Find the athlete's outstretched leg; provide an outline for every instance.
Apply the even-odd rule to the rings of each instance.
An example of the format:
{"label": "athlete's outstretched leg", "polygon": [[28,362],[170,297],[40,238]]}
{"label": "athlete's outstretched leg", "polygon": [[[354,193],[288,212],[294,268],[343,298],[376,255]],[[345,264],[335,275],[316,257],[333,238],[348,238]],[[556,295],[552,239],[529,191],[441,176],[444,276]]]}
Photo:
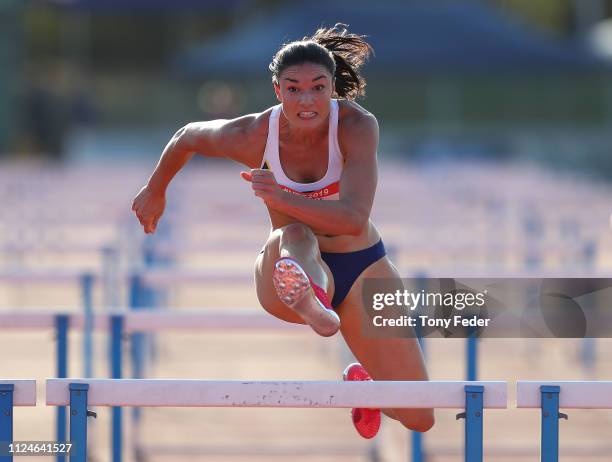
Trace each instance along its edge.
{"label": "athlete's outstretched leg", "polygon": [[318,333],[325,336],[333,335],[339,329],[339,319],[335,312],[327,309],[329,297],[333,296],[333,279],[328,267],[321,259],[317,239],[308,227],[298,222],[278,229],[273,232],[257,260],[255,269],[257,292],[259,300],[263,307],[272,314],[282,319],[292,322],[307,323]]}
{"label": "athlete's outstretched leg", "polygon": [[[385,256],[366,269],[354,284],[346,298],[340,305],[337,310],[341,320],[341,332],[352,352],[365,369],[374,380],[391,380],[395,381],[414,380],[428,380],[422,353],[417,339],[403,332],[383,332],[384,335],[364,335],[362,327],[364,308],[362,298],[362,291],[363,279],[367,277],[376,278],[397,279],[399,290],[401,282],[397,270]],[[429,430],[434,424],[433,409],[410,409],[398,408],[396,409],[382,409],[386,415],[401,422],[406,428],[422,432]]]}

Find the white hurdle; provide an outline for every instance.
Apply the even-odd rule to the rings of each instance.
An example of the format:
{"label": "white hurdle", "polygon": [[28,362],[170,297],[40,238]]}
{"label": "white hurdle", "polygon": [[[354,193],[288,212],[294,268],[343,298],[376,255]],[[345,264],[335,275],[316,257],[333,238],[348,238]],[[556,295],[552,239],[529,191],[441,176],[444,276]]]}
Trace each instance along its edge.
{"label": "white hurdle", "polygon": [[381,381],[363,382],[316,381],[226,381],[142,379],[46,379],[46,404],[52,406],[70,406],[70,440],[75,444],[76,452],[72,456],[76,462],[85,462],[87,455],[87,406],[176,407],[223,407],[340,408],[364,407],[381,408],[428,408],[465,409],[459,416],[466,419],[466,439],[465,456],[467,461],[474,462],[482,461],[482,450],[483,412],[485,408],[502,409],[507,407],[507,382],[460,382]]}
{"label": "white hurdle", "polygon": [[546,386],[557,386],[560,388],[559,401],[559,408],[572,409],[612,409],[612,381],[517,381],[517,408],[541,408],[541,387]]}
{"label": "white hurdle", "polygon": [[381,408],[430,408],[463,409],[465,405],[465,385],[484,385],[483,408],[506,408],[506,382],[472,382],[382,381],[349,382],[329,381],[227,381],[140,379],[47,379],[47,405],[62,406],[71,404],[68,384],[85,383],[89,385],[88,404],[94,406],[169,407],[272,407],[295,408],[347,408],[358,407]]}
{"label": "white hurdle", "polygon": [[[18,380],[2,379],[0,382],[0,442],[5,443],[14,441],[13,432],[13,415],[15,406],[36,406],[36,380]],[[12,461],[12,456],[9,454],[6,455],[0,454],[0,460],[7,461]],[[2,446],[0,449],[3,452],[8,451],[8,447]]]}
{"label": "white hurdle", "polygon": [[541,462],[557,462],[559,458],[559,427],[558,422],[559,418],[568,418],[566,414],[559,413],[559,408],[572,409],[612,409],[612,381],[518,381],[517,386],[517,408],[541,408]]}
{"label": "white hurdle", "polygon": [[[13,406],[36,406],[36,381],[32,379],[0,379],[0,396],[12,396],[11,401]],[[3,394],[6,391],[11,393]]]}

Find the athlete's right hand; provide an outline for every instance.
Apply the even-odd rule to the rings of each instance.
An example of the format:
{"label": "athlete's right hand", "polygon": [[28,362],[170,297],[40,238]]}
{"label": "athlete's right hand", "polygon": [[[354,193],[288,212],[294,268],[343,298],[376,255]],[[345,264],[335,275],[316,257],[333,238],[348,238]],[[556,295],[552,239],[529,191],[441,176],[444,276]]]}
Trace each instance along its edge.
{"label": "athlete's right hand", "polygon": [[132,208],[144,230],[147,234],[155,232],[158,222],[164,211],[166,203],[165,194],[151,190],[146,184],[140,191],[133,200]]}

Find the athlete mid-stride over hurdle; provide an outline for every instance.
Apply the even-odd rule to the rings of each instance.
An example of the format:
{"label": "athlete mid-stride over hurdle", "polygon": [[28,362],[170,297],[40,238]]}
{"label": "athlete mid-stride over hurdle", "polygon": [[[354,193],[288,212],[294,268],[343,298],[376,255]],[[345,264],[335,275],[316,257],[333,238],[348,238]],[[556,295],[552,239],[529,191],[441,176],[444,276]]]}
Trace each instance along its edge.
{"label": "athlete mid-stride over hurdle", "polygon": [[[242,179],[249,182],[255,195],[263,200],[269,212],[272,230],[255,263],[256,290],[260,303],[268,312],[285,321],[310,325],[319,335],[330,336],[340,331],[359,363],[350,364],[344,372],[344,380],[428,380],[419,344],[414,336],[385,336],[365,336],[360,328],[364,306],[361,295],[362,278],[401,278],[386,254],[381,237],[369,217],[377,182],[378,123],[374,116],[353,100],[365,94],[365,80],[357,72],[372,50],[362,36],[349,33],[344,25],[338,24],[332,28],[321,28],[311,37],[284,45],[275,55],[270,65],[274,90],[280,104],[261,112],[233,119],[190,123],[176,132],[166,147],[152,176],[133,201],[133,208],[146,233],[153,233],[164,210],[166,189],[174,176],[196,152],[211,157],[227,157],[251,169],[241,173]],[[383,413],[412,430],[427,431],[434,424],[433,409],[382,409]],[[366,438],[374,437],[380,427],[381,409],[352,409],[352,419],[359,433]]]}

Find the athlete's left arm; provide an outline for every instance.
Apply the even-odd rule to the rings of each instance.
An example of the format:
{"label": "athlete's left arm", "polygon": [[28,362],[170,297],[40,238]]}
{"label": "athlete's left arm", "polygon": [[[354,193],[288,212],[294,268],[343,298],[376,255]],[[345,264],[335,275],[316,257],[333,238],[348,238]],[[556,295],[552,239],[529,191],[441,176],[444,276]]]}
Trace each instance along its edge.
{"label": "athlete's left arm", "polygon": [[[261,195],[257,193],[270,207],[293,217],[312,228],[318,233],[337,235],[359,235],[368,223],[377,183],[377,170],[376,155],[379,134],[378,123],[373,115],[362,115],[356,120],[343,127],[339,133],[340,144],[345,160],[340,182],[340,193],[339,200],[315,200],[280,190],[276,193],[270,194],[265,187]],[[263,175],[271,175],[270,171],[263,171]]]}

